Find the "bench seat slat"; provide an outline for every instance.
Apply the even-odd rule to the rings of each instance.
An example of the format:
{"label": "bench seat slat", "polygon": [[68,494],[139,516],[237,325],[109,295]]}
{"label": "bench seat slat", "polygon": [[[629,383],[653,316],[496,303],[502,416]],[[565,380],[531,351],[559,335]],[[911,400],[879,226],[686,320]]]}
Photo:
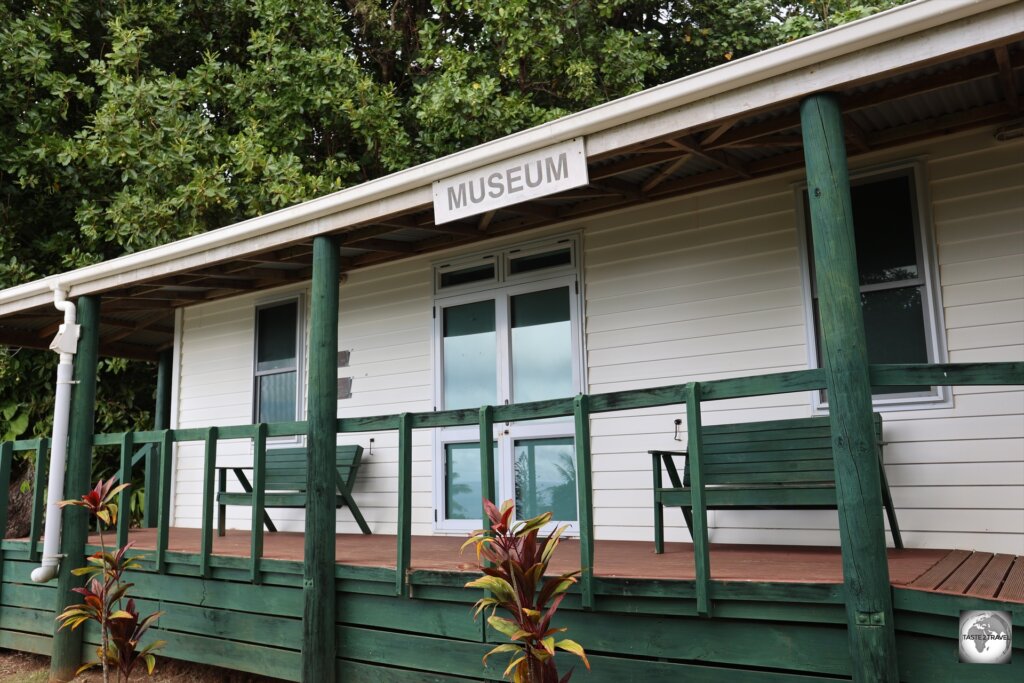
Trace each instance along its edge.
{"label": "bench seat slat", "polygon": [[809,450],[831,448],[831,438],[797,439],[775,438],[779,433],[773,433],[773,440],[761,440],[723,444],[704,445],[704,453],[724,454],[731,453],[747,454],[768,451]]}
{"label": "bench seat slat", "polygon": [[821,471],[834,472],[832,460],[828,458],[789,461],[781,460],[770,461],[772,460],[745,462],[721,462],[705,463],[703,471],[708,474],[715,474],[726,475],[732,473],[779,473],[778,476],[785,476],[785,473],[805,471]]}
{"label": "bench seat slat", "polygon": [[827,425],[812,427],[768,430],[752,432],[732,432],[718,433],[714,431],[715,427],[707,427],[702,435],[702,440],[705,446],[730,443],[742,443],[750,440],[753,435],[763,435],[765,439],[772,439],[773,435],[780,438],[793,439],[831,438],[831,429]]}
{"label": "bench seat slat", "polygon": [[803,483],[812,482],[820,482],[834,487],[834,472],[822,470],[787,472],[783,481],[779,472],[737,472],[725,474],[705,474],[706,485],[761,484],[784,486],[796,486]]}
{"label": "bench seat slat", "polygon": [[829,428],[829,420],[827,416],[814,416],[816,417],[785,419],[778,420],[712,425],[704,426],[705,433],[717,434],[758,432],[778,430],[797,430],[803,428],[824,426]]}
{"label": "bench seat slat", "polygon": [[798,449],[763,451],[752,453],[728,453],[704,452],[703,464],[739,464],[751,462],[795,462],[810,460],[831,459],[831,448],[817,448],[815,449]]}
{"label": "bench seat slat", "polygon": [[[716,507],[726,507],[732,509],[788,508],[796,507],[805,508],[827,508],[836,506],[835,488],[831,485],[809,485],[802,486],[715,486],[705,488],[705,495],[709,509]],[[693,500],[690,489],[661,489],[656,496],[663,505],[680,506],[690,506]]]}

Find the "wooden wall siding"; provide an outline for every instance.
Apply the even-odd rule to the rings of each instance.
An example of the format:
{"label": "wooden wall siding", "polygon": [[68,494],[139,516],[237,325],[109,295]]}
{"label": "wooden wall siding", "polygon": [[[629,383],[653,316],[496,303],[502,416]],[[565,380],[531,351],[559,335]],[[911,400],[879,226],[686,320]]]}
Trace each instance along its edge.
{"label": "wooden wall siding", "polygon": [[[786,174],[545,229],[528,238],[582,229],[588,393],[647,387],[677,382],[802,369],[808,363],[794,188],[801,175]],[[950,362],[1024,360],[1024,162],[1024,142],[996,143],[987,130],[857,158],[857,169],[923,159],[936,238]],[[959,547],[1024,554],[1024,391],[1014,388],[956,388],[953,408],[885,412],[886,468],[908,547]],[[339,416],[363,416],[433,408],[431,259],[423,257],[356,271],[341,288],[339,349],[351,351],[350,365],[339,374],[353,377],[352,398],[339,401]],[[252,296],[186,308],[178,414],[181,427],[249,422],[251,412]],[[674,408],[597,415],[592,422],[596,536],[607,539],[653,539],[648,449],[678,447],[673,435]],[[711,511],[711,542],[839,544],[835,511]],[[360,505],[374,532],[395,533],[397,489],[397,435],[390,433],[355,436],[366,449],[375,440],[355,488]],[[704,424],[809,416],[808,394],[705,402]],[[413,439],[413,532],[432,534],[432,453],[430,433],[416,429]],[[179,454],[176,526],[198,525],[202,450],[186,445]],[[668,513],[667,540],[689,540],[680,515]],[[301,509],[275,512],[284,529],[301,530]],[[229,524],[248,527],[247,510],[232,509]],[[339,513],[338,532],[358,531],[344,510]],[[223,460],[248,458],[222,443]],[[526,237],[505,237],[488,244],[507,246]],[[474,252],[479,247],[454,250],[452,256]]]}
{"label": "wooden wall siding", "polygon": [[[687,197],[673,214],[652,208],[630,212],[628,220],[592,220],[586,232],[587,342],[591,392],[805,367],[807,355],[793,185],[801,178],[792,174]],[[1024,143],[996,143],[988,130],[857,159],[859,169],[923,158],[938,254],[950,362],[1024,359]],[[885,412],[886,465],[906,543],[912,547],[966,547],[998,552],[1024,553],[1024,392],[1012,387],[957,387],[953,408]],[[650,476],[638,455],[648,448],[674,448],[671,408],[632,414],[601,415],[594,420],[595,514],[599,538],[651,538]],[[835,511],[712,511],[711,542],[839,544]],[[704,403],[705,424],[805,416],[811,411],[807,394]],[[690,540],[679,514],[668,512],[668,540]]]}
{"label": "wooden wall siding", "polygon": [[[683,680],[747,683],[822,682],[849,674],[850,663],[839,587],[774,584],[716,584],[716,619],[696,618],[694,600],[681,581],[599,581],[596,611],[583,612],[578,595],[568,595],[558,619],[587,650],[594,669],[589,673],[579,667],[573,678],[597,683],[626,681],[665,682]],[[466,576],[425,571],[413,574],[413,599],[394,597],[392,571],[338,566],[336,576],[338,680],[454,683],[498,679],[507,659],[498,655],[483,669],[480,657],[500,639],[472,620],[471,604],[479,592],[460,588]],[[298,680],[301,633],[301,564],[266,561],[262,586],[245,582],[242,558],[218,558],[211,580],[189,575],[197,569],[180,561],[193,559],[170,554],[167,576],[141,571],[132,574],[141,611],[167,610],[152,635],[169,641],[160,655]],[[956,661],[955,635],[959,610],[994,607],[989,601],[896,588],[894,598],[901,681],[926,683],[962,680],[963,673]],[[54,588],[30,583],[25,544],[7,542],[0,594],[0,647],[49,654],[53,623]],[[1012,665],[986,668],[986,681],[1019,681],[1024,671],[1024,644],[1018,644]],[[99,633],[87,630],[85,652],[91,655]],[[1024,629],[1024,611],[1014,610],[1013,624]]]}

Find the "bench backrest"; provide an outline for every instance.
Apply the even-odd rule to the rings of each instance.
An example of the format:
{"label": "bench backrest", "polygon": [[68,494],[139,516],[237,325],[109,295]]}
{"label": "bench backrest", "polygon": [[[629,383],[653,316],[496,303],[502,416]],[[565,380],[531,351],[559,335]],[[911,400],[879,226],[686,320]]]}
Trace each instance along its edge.
{"label": "bench backrest", "polygon": [[[306,491],[307,451],[306,447],[294,447],[290,448],[268,448],[266,454],[266,489],[278,491]],[[343,445],[336,448],[336,468],[343,482],[348,482],[350,477],[359,467],[363,450],[360,445]]]}
{"label": "bench backrest", "polygon": [[[834,484],[834,469],[832,457],[831,430],[828,416],[806,418],[709,426],[702,427],[702,471],[706,485],[826,483]],[[876,441],[881,444],[882,419],[879,414],[873,413]],[[684,485],[689,486],[691,459],[687,458],[684,474]]]}

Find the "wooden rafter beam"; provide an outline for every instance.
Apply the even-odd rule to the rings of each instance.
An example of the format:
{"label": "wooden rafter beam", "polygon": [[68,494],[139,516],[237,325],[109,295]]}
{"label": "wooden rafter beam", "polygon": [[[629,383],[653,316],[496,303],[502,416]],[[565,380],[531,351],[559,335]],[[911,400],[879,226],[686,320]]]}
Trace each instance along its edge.
{"label": "wooden rafter beam", "polygon": [[734,118],[725,121],[712,130],[711,132],[701,138],[700,144],[705,147],[712,144],[728,132],[739,120],[739,118]]}
{"label": "wooden rafter beam", "polygon": [[[842,110],[846,113],[875,106],[879,104],[938,90],[947,87],[995,75],[998,67],[993,58],[971,61],[927,76],[912,79],[896,81],[875,89],[854,92],[842,95],[840,99]],[[798,112],[793,111],[762,122],[733,129],[708,148],[719,149],[796,128],[800,124]],[[1020,69],[1024,64],[1024,51],[1007,56],[1010,70]]]}
{"label": "wooden rafter beam", "polygon": [[590,185],[630,199],[643,199],[643,192],[641,187],[615,178],[605,178],[598,181],[591,181]]}
{"label": "wooden rafter beam", "polygon": [[167,300],[138,299],[130,298],[125,292],[115,293],[105,295],[103,306],[105,314],[116,311],[128,311],[151,310],[158,309],[165,310],[169,310],[175,307],[177,303]]}
{"label": "wooden rafter beam", "polygon": [[1004,101],[993,104],[945,115],[882,131],[872,133],[868,140],[873,148],[907,143],[917,140],[951,133],[1012,118],[1009,104]]}
{"label": "wooden rafter beam", "polygon": [[209,291],[203,291],[169,290],[158,287],[143,287],[141,288],[131,289],[123,296],[134,299],[195,302],[206,301],[209,297]]}
{"label": "wooden rafter beam", "polygon": [[667,164],[643,184],[642,188],[642,192],[646,194],[651,191],[674,174],[692,157],[689,153]]}
{"label": "wooden rafter beam", "polygon": [[[105,316],[101,321],[102,326],[111,327],[121,330],[135,331],[142,328],[139,321],[122,320]],[[40,338],[48,340],[56,333],[59,326],[63,321],[59,319],[37,330],[36,333]],[[173,333],[173,327],[158,326],[153,324],[167,317],[166,314],[161,312],[157,318],[148,322],[143,326],[155,332],[166,333]]]}
{"label": "wooden rafter beam", "polygon": [[663,151],[656,154],[648,154],[632,157],[621,161],[590,169],[589,175],[590,181],[599,180],[642,168],[658,165],[667,161],[672,161],[684,156],[689,156],[688,152],[674,148],[669,151]]}
{"label": "wooden rafter beam", "polygon": [[999,81],[1005,98],[1013,115],[1017,115],[1021,111],[1020,96],[1017,89],[1017,81],[1007,46],[1003,45],[994,48],[994,53],[998,69]]}
{"label": "wooden rafter beam", "polygon": [[557,220],[560,215],[560,211],[557,207],[553,207],[530,202],[526,202],[507,207],[508,211],[522,215],[535,216],[552,220]]}
{"label": "wooden rafter beam", "polygon": [[[170,345],[171,341],[154,348],[134,344],[116,343],[110,343],[101,338],[99,348],[100,355],[111,357],[118,357],[136,360],[157,361],[161,350]],[[43,350],[48,349],[48,342],[41,339],[31,332],[7,329],[0,329],[0,345]]]}
{"label": "wooden rafter beam", "polygon": [[[110,334],[104,335],[105,340],[109,343],[117,342],[130,336],[136,332],[146,330],[153,332],[157,331],[155,324],[166,319],[168,313],[161,311],[141,319],[133,328],[125,328]],[[173,334],[173,328],[159,328],[167,334]],[[101,319],[101,325],[108,324],[107,321]]]}
{"label": "wooden rafter beam", "polygon": [[744,165],[738,161],[729,157],[726,153],[715,150],[707,150],[692,136],[685,136],[672,141],[671,144],[694,155],[710,161],[730,170],[741,177],[746,178],[752,177],[750,173]]}
{"label": "wooden rafter beam", "polygon": [[470,225],[464,222],[453,222],[439,225],[430,224],[418,226],[418,229],[430,231],[436,233],[441,233],[453,235],[472,236],[478,235],[477,225]]}
{"label": "wooden rafter beam", "polygon": [[[342,247],[356,244],[365,240],[392,233],[400,229],[389,223],[365,226],[350,231],[343,234],[338,238],[338,246]],[[415,227],[411,225],[409,227]]]}
{"label": "wooden rafter beam", "polygon": [[860,151],[869,151],[871,147],[869,142],[868,135],[861,126],[854,121],[851,116],[847,114],[843,118],[845,137]]}
{"label": "wooden rafter beam", "polygon": [[481,215],[477,227],[477,232],[486,232],[494,218],[497,211],[488,211]]}
{"label": "wooden rafter beam", "polygon": [[376,238],[367,238],[359,241],[352,246],[359,249],[364,249],[374,251],[381,251],[390,253],[407,254],[413,254],[417,252],[417,245],[414,243]]}

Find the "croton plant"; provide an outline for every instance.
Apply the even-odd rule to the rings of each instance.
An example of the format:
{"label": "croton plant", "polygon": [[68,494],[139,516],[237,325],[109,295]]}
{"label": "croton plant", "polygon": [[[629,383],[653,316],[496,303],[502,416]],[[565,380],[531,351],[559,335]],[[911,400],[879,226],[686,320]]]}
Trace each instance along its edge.
{"label": "croton plant", "polygon": [[[508,652],[513,654],[503,675],[512,677],[513,683],[566,683],[572,675],[572,669],[559,679],[555,659],[556,651],[561,650],[578,656],[589,670],[590,665],[583,648],[575,641],[558,637],[568,629],[552,627],[552,620],[570,587],[577,582],[578,570],[546,578],[549,563],[566,527],[559,527],[543,538],[539,533],[552,520],[550,511],[528,520],[512,521],[514,506],[511,500],[505,502],[499,510],[491,501],[483,500],[490,528],[476,531],[462,547],[474,546],[483,576],[468,583],[466,587],[485,589],[489,594],[476,602],[476,616],[490,607],[489,625],[509,638],[511,642],[499,645],[484,656],[484,663],[493,654]],[[498,616],[498,609],[502,610],[509,616]]]}

